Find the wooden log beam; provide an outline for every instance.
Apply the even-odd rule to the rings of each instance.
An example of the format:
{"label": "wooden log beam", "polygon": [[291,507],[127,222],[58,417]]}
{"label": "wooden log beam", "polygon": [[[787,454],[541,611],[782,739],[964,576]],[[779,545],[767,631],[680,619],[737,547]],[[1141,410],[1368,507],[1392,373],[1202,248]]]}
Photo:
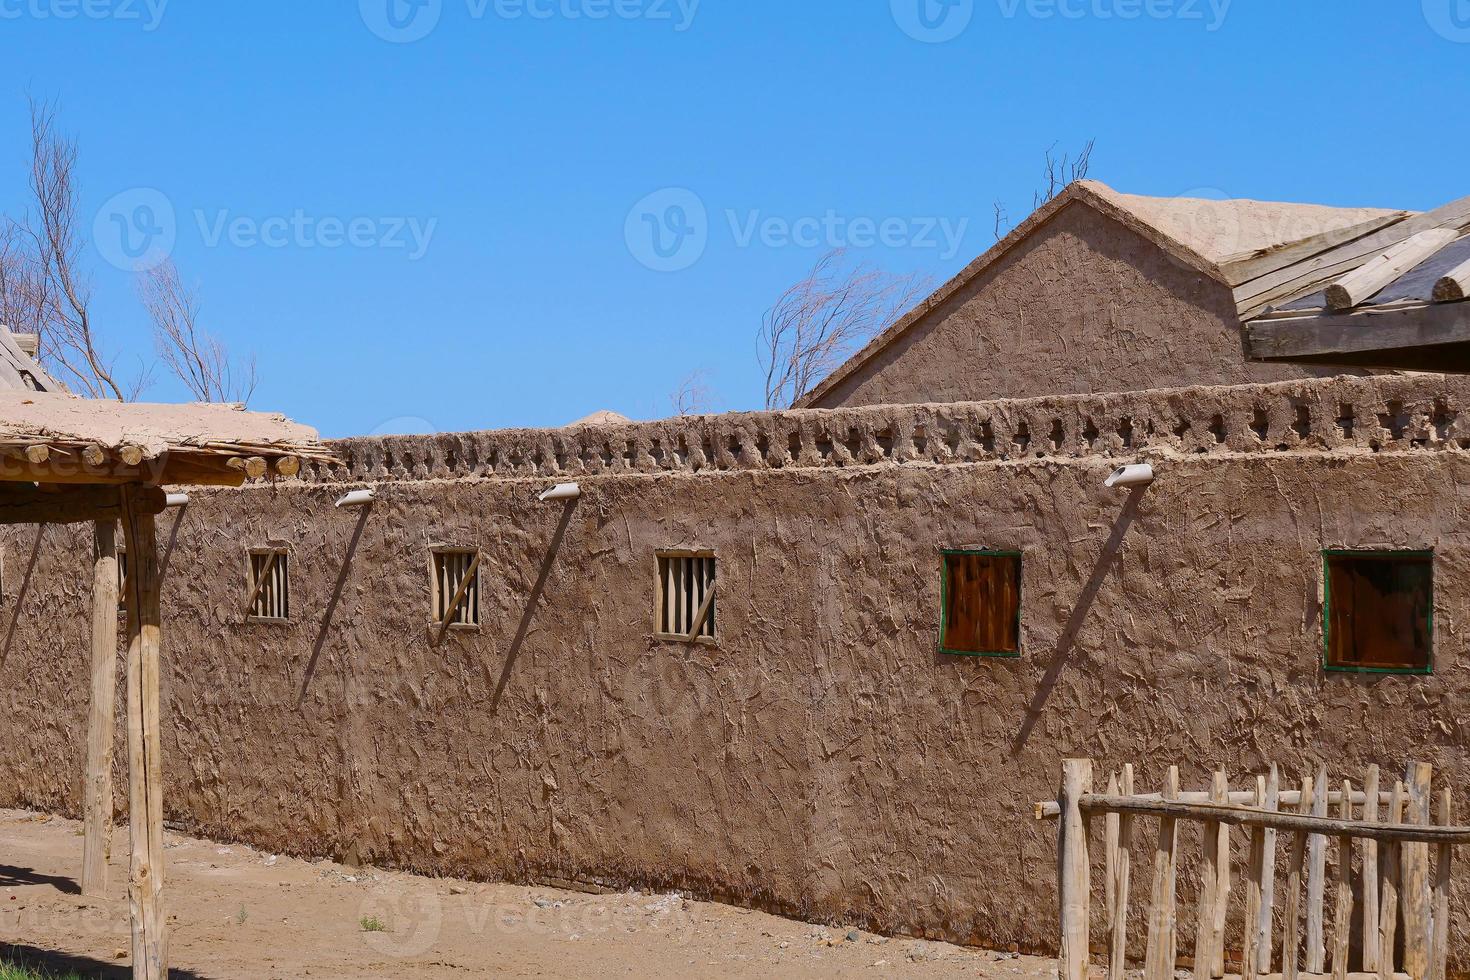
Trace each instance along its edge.
{"label": "wooden log beam", "polygon": [[1438,280],[1433,290],[1432,297],[1434,301],[1440,303],[1461,301],[1470,295],[1470,259],[1451,270]]}
{"label": "wooden log beam", "polygon": [[1336,312],[1353,308],[1379,292],[1459,237],[1459,230],[1449,228],[1437,228],[1421,232],[1387,249],[1355,270],[1327,287],[1325,297],[1328,307]]}
{"label": "wooden log beam", "polygon": [[130,466],[114,455],[108,454],[101,464],[88,461],[89,449],[65,455],[53,451],[44,463],[33,462],[20,451],[0,452],[0,482],[29,482],[71,485],[86,484],[120,486],[130,484],[161,485],[242,486],[246,478],[245,470],[231,468],[227,463],[231,456],[198,454],[167,454],[154,459],[145,459],[135,466]]}
{"label": "wooden log beam", "polygon": [[1315,363],[1382,364],[1387,367],[1404,366],[1413,350],[1426,347],[1439,348],[1470,343],[1470,304],[1447,304],[1435,306],[1413,306],[1381,311],[1364,311],[1353,314],[1291,317],[1253,321],[1247,325],[1245,345],[1248,359],[1262,361],[1288,361],[1310,359]]}
{"label": "wooden log beam", "polygon": [[[94,522],[109,523],[119,521],[123,515],[118,489],[110,486],[85,487],[72,485],[44,490],[25,484],[0,484],[0,525],[52,523],[65,524]],[[166,496],[161,488],[140,488],[135,497],[135,506],[139,511],[154,514],[161,513],[165,506]]]}
{"label": "wooden log beam", "polygon": [[[88,745],[84,808],[84,851],[81,887],[83,896],[97,898],[105,897],[113,817],[113,793],[112,778],[118,648],[117,607],[118,574],[114,519],[96,522],[94,529],[94,575],[92,596],[91,669],[91,696],[88,726]],[[107,490],[120,504],[119,491]]]}
{"label": "wooden log beam", "polygon": [[[1054,819],[1059,815],[1059,807],[1055,801],[1042,801],[1033,804],[1035,818],[1039,820]],[[1209,792],[1180,792],[1174,801],[1185,803],[1217,803]],[[1254,791],[1230,791],[1228,802],[1237,805],[1253,805],[1257,799]],[[1299,790],[1285,790],[1278,793],[1276,802],[1281,806],[1299,806],[1301,795]],[[1164,799],[1160,793],[1143,793],[1139,794],[1123,794],[1133,799],[1144,801],[1158,801]],[[1363,806],[1369,801],[1365,791],[1355,790],[1350,797],[1353,806]],[[1327,796],[1329,805],[1336,806],[1342,802],[1341,790],[1331,790]],[[1391,796],[1389,792],[1378,792],[1377,805],[1386,806]]]}
{"label": "wooden log beam", "polygon": [[1420,826],[1405,824],[1351,822],[1299,813],[1273,813],[1237,805],[1145,800],[1134,797],[1111,797],[1104,794],[1085,794],[1080,804],[1084,810],[1093,812],[1110,811],[1201,821],[1214,821],[1241,826],[1262,826],[1278,830],[1311,832],[1336,836],[1346,833],[1354,837],[1382,841],[1470,844],[1470,826],[1447,827],[1435,825]]}
{"label": "wooden log beam", "polygon": [[129,764],[131,862],[129,891],[132,923],[132,961],[134,977],[146,980],[167,980],[168,929],[162,900],[164,865],[160,714],[159,695],[161,610],[154,516],[134,506],[142,488],[129,486],[122,489],[126,546],[129,554],[128,596],[127,725]]}

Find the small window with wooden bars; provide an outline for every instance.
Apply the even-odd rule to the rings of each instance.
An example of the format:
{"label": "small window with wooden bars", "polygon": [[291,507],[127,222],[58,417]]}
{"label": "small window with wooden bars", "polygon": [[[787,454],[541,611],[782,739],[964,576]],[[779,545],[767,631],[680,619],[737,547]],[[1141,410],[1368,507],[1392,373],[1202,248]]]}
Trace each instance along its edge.
{"label": "small window with wooden bars", "polygon": [[252,550],[249,554],[250,586],[251,590],[246,609],[247,620],[259,622],[287,622],[290,618],[290,583],[288,554],[283,548]]}
{"label": "small window with wooden bars", "polygon": [[966,656],[1017,657],[1021,655],[1020,636],[1021,556],[1019,552],[980,550],[943,551],[942,558],[940,653]]}
{"label": "small window with wooden bars", "polygon": [[715,589],[716,585],[716,558],[713,552],[660,552],[658,556],[658,606],[656,612],[657,633],[662,637],[680,640],[714,642],[716,635]]}
{"label": "small window with wooden bars", "polygon": [[479,554],[476,550],[444,548],[437,548],[432,551],[431,573],[432,577],[432,610],[434,622],[444,629],[461,629],[478,628],[480,624]]}
{"label": "small window with wooden bars", "polygon": [[1329,671],[1422,674],[1432,673],[1433,607],[1433,552],[1328,551],[1324,553],[1325,582],[1324,623],[1325,668]]}

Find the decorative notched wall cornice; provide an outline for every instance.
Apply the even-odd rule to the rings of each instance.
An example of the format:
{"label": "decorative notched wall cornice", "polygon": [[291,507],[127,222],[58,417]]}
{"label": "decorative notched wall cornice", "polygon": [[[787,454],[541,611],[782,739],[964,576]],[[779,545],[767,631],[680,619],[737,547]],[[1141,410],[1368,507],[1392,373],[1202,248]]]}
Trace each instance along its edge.
{"label": "decorative notched wall cornice", "polygon": [[1257,385],[1163,389],[1141,392],[927,405],[898,405],[701,416],[619,425],[344,439],[330,443],[344,464],[304,466],[300,479],[317,483],[361,483],[449,479],[499,479],[827,468],[905,464],[954,464],[1043,458],[1132,457],[1146,452],[1176,455],[1278,452],[1362,452],[1470,448],[1470,377],[1421,375],[1316,379]]}

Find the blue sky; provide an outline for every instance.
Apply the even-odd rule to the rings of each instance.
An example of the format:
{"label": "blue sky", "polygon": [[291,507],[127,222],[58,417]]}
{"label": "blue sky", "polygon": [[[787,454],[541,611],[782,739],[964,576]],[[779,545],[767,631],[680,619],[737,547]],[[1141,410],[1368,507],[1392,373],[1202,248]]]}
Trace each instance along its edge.
{"label": "blue sky", "polygon": [[[0,0],[0,208],[15,214],[24,204],[27,92],[60,101],[64,127],[81,139],[82,211],[98,235],[87,255],[95,285],[94,314],[115,347],[153,356],[120,234],[163,233],[182,274],[202,291],[205,324],[235,348],[256,352],[263,378],[252,407],[283,411],[330,434],[562,424],[601,407],[644,419],[670,414],[669,395],[691,371],[703,371],[718,411],[759,407],[763,395],[754,342],[763,310],[832,244],[894,272],[920,272],[941,281],[993,243],[992,201],[1003,200],[1016,222],[1027,213],[1047,146],[1069,149],[1096,138],[1093,175],[1124,191],[1423,208],[1469,193],[1470,133],[1444,121],[1444,107],[1470,84],[1470,0],[829,0]],[[147,397],[177,400],[181,388],[161,375]]]}

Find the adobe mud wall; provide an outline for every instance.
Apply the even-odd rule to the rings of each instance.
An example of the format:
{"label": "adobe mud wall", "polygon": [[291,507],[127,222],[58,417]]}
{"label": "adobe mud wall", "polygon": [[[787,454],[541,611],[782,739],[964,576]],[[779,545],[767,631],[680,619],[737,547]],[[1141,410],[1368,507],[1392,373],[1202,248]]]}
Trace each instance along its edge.
{"label": "adobe mud wall", "polygon": [[[1435,378],[1314,382],[1101,399],[787,413],[592,430],[348,441],[343,483],[314,472],[304,481],[205,493],[159,522],[167,557],[164,689],[167,816],[198,832],[272,849],[476,876],[677,887],[799,915],[953,940],[1046,949],[1055,946],[1053,827],[1032,821],[1031,802],[1053,796],[1063,755],[1090,754],[1104,768],[1134,761],[1149,788],[1172,761],[1199,787],[1209,766],[1244,776],[1278,760],[1293,773],[1325,763],[1338,775],[1425,757],[1463,785],[1470,697],[1461,615],[1469,599],[1470,384]],[[0,805],[78,812],[85,740],[90,535],[84,528],[7,530],[0,628]],[[1320,548],[1334,546],[1436,549],[1435,674],[1429,677],[1324,675],[1320,663]],[[980,544],[1023,551],[1023,660],[937,656],[940,547]],[[697,647],[653,638],[656,548],[709,547],[719,554],[719,645]],[[427,550],[435,542],[481,549],[482,629],[431,644]],[[290,548],[293,622],[245,625],[245,549],[275,541]],[[1158,466],[1159,482],[1138,497],[1102,489],[1112,465],[1142,456]],[[535,502],[549,476],[577,472],[585,496],[572,508]],[[371,473],[380,500],[367,512],[334,511],[335,498]],[[1041,449],[1056,422],[1062,447]]]}
{"label": "adobe mud wall", "polygon": [[813,403],[817,407],[1027,398],[1066,393],[1120,392],[1189,385],[1225,385],[1280,380],[1335,372],[1245,362],[1233,297],[1229,287],[1179,263],[1147,239],[1085,205],[1076,202],[1060,210],[1055,217]]}

